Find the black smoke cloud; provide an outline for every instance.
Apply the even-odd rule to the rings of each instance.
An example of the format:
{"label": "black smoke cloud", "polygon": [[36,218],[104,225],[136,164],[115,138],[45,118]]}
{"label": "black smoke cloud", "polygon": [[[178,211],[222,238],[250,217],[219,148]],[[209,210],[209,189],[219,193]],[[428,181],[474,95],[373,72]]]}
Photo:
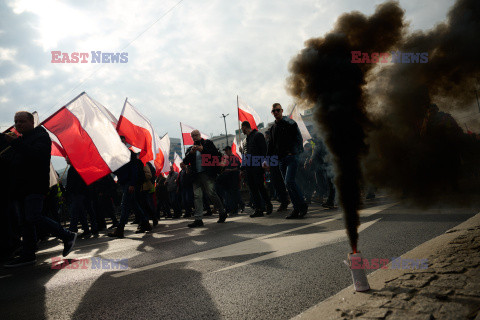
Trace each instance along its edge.
{"label": "black smoke cloud", "polygon": [[[397,2],[391,1],[379,5],[373,15],[367,16],[357,12],[344,14],[339,17],[333,30],[324,36],[306,41],[305,47],[290,63],[290,76],[287,80],[287,89],[296,99],[299,105],[314,105],[314,118],[333,157],[336,174],[335,181],[352,249],[356,251],[361,184],[366,182],[388,189],[399,195],[411,197],[414,202],[425,204],[433,202],[447,192],[458,190],[457,182],[463,154],[472,145],[450,115],[442,112],[434,113],[435,108],[427,109],[431,104],[438,101],[442,110],[464,109],[472,102],[474,81],[478,76],[480,64],[475,62],[480,55],[479,31],[480,2],[472,0],[462,0],[457,2],[449,12],[448,21],[425,33],[407,34],[407,24],[404,20],[404,12]],[[428,52],[429,62],[424,64],[353,64],[351,51],[374,52],[389,52],[394,50],[404,52]]]}

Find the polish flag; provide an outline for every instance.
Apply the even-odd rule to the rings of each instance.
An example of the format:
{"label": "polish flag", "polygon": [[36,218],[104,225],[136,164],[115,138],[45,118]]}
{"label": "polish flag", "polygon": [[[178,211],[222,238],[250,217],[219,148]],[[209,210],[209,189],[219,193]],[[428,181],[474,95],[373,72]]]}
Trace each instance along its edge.
{"label": "polish flag", "polygon": [[156,155],[159,149],[159,138],[149,120],[134,108],[126,99],[117,125],[116,130],[120,136],[125,136],[126,142],[140,150],[139,159],[145,164],[150,161],[154,161]]}
{"label": "polish flag", "polygon": [[170,139],[167,133],[160,140],[157,135],[156,137],[155,135],[156,140],[158,139],[157,145],[159,146],[158,151],[155,157],[154,164],[154,165],[156,169],[156,173],[157,177],[160,173],[165,172],[169,172],[170,168],[168,158],[169,160],[170,148]]}
{"label": "polish flag", "polygon": [[182,161],[182,160],[179,155],[175,152],[174,155],[174,159],[173,168],[175,172],[180,172],[181,169],[180,164]]}
{"label": "polish flag", "polygon": [[240,160],[240,164],[242,160],[242,154],[240,152],[238,147],[237,146],[236,138],[235,136],[231,147],[232,148],[232,152],[233,154],[238,156]]}
{"label": "polish flag", "polygon": [[259,130],[258,129],[257,125],[261,122],[260,116],[256,113],[254,109],[249,106],[248,104],[243,101],[237,96],[238,119],[240,122],[247,121],[250,123],[252,130],[255,129]]}
{"label": "polish flag", "polygon": [[110,173],[118,169],[130,161],[130,152],[127,148],[121,141],[110,120],[87,94],[84,92],[78,96],[51,116],[40,124],[57,137],[71,163],[86,183],[88,185]]}
{"label": "polish flag", "polygon": [[[195,144],[191,136],[191,132],[196,129],[188,125],[184,124],[180,122],[181,129],[183,142],[184,146],[191,145]],[[209,137],[208,135],[201,132],[200,133],[202,138],[204,139],[208,139]]]}
{"label": "polish flag", "polygon": [[304,144],[305,146],[305,142],[312,138],[300,114],[296,105],[295,105],[290,115],[290,119],[294,120],[297,124],[302,136]]}

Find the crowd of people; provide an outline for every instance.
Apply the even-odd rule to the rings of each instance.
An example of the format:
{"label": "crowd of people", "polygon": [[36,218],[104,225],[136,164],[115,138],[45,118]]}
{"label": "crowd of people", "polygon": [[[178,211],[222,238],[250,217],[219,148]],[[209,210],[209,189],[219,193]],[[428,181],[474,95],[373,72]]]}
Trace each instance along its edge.
{"label": "crowd of people", "polygon": [[[187,149],[179,173],[172,166],[168,175],[157,174],[151,162],[144,164],[132,150],[129,162],[116,171],[89,185],[85,183],[81,176],[66,158],[69,166],[65,188],[61,183],[49,187],[51,141],[46,131],[40,126],[35,128],[32,114],[22,111],[15,114],[15,128],[18,134],[7,133],[0,135],[0,166],[3,177],[8,177],[2,184],[3,210],[4,223],[0,234],[4,237],[0,251],[2,258],[13,257],[5,266],[14,267],[35,263],[38,240],[54,236],[64,242],[63,256],[67,256],[72,250],[78,238],[98,237],[100,231],[111,229],[107,236],[122,239],[130,214],[134,215],[133,223],[139,224],[136,233],[144,233],[152,230],[161,218],[172,219],[195,217],[188,227],[194,228],[203,226],[203,216],[218,214],[218,223],[224,223],[228,217],[237,215],[249,205],[253,210],[251,219],[273,214],[272,199],[279,202],[278,212],[286,211],[291,202],[293,208],[285,218],[290,219],[301,219],[306,215],[314,193],[321,202],[326,197],[323,207],[334,208],[335,190],[332,180],[333,175],[326,147],[319,138],[305,142],[295,121],[283,115],[281,104],[274,103],[271,111],[275,120],[264,136],[246,120],[241,125],[241,130],[246,136],[240,148],[242,158],[233,153],[231,147],[225,147],[223,155],[210,140],[202,138],[198,129],[191,132],[194,144]],[[78,223],[83,232],[78,234]],[[67,224],[62,217],[67,216]],[[120,138],[127,145],[125,138]]]}

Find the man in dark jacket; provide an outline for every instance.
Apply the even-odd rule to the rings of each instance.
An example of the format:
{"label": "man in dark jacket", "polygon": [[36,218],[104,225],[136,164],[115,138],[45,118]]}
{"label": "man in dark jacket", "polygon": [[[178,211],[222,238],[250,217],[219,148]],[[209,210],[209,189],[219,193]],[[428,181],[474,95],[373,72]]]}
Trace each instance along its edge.
{"label": "man in dark jacket", "polygon": [[219,211],[219,218],[218,223],[223,223],[226,219],[226,214],[222,202],[216,193],[214,189],[215,178],[217,174],[217,168],[220,162],[220,153],[211,140],[201,138],[200,132],[197,130],[191,131],[191,136],[194,141],[194,145],[188,149],[185,157],[183,161],[188,167],[193,176],[193,187],[195,210],[195,221],[187,226],[191,227],[191,228],[203,226],[202,215],[203,217],[203,193],[206,193],[208,197]]}
{"label": "man in dark jacket", "polygon": [[[137,155],[131,151],[131,158],[129,162],[113,173],[118,177],[118,182],[122,187],[122,198],[120,207],[121,213],[120,221],[118,227],[112,232],[107,235],[111,237],[124,238],[124,228],[128,220],[130,213],[130,209],[135,210],[141,220],[136,233],[141,233],[152,230],[152,227],[149,222],[149,217],[141,207],[138,201],[137,196],[140,190],[141,184],[138,183],[138,172],[139,172]],[[126,144],[125,137],[121,136],[122,143]],[[143,166],[141,170],[143,171]]]}
{"label": "man in dark jacket", "polygon": [[44,200],[49,190],[49,182],[51,143],[50,137],[42,126],[34,127],[34,119],[32,113],[22,111],[15,114],[15,128],[21,136],[13,134],[0,134],[0,141],[9,145],[3,155],[7,160],[9,167],[9,181],[18,215],[22,219],[23,234],[22,242],[23,248],[20,256],[7,263],[4,267],[13,267],[34,264],[36,260],[35,251],[36,241],[36,226],[63,240],[64,244],[63,256],[69,255],[74,245],[77,235],[62,228],[60,224],[41,214]]}
{"label": "man in dark jacket", "polygon": [[304,198],[297,184],[295,179],[298,166],[298,155],[303,152],[303,140],[299,129],[297,123],[293,120],[283,116],[283,109],[279,103],[274,103],[271,111],[275,118],[275,123],[269,128],[270,139],[267,152],[269,156],[276,155],[278,156],[280,170],[284,179],[291,200],[293,204],[294,209],[291,214],[286,217],[288,219],[295,219],[302,218],[308,212],[308,205],[305,203]]}
{"label": "man in dark jacket", "polygon": [[252,130],[250,123],[247,121],[243,121],[241,127],[242,131],[247,137],[246,152],[242,166],[245,170],[246,173],[248,186],[250,190],[253,202],[256,211],[250,216],[251,218],[264,216],[262,215],[266,208],[267,215],[272,214],[273,207],[268,193],[264,184],[264,170],[262,167],[263,158],[265,158],[267,151],[267,145],[263,134],[254,129]]}

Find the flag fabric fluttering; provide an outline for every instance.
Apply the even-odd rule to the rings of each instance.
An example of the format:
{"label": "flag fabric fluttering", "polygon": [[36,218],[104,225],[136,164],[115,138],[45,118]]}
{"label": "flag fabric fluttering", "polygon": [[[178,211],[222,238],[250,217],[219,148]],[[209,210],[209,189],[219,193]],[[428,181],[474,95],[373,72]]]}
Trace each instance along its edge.
{"label": "flag fabric fluttering", "polygon": [[164,172],[168,172],[170,169],[169,163],[168,158],[169,160],[170,146],[170,139],[167,132],[158,142],[158,146],[159,146],[157,154],[155,156],[154,165],[156,169],[156,173],[157,177],[160,173]]}
{"label": "flag fabric fluttering", "polygon": [[242,161],[242,154],[241,154],[239,149],[238,146],[236,139],[236,137],[235,136],[231,147],[232,148],[232,152],[233,154],[238,156],[240,160],[240,164]]}
{"label": "flag fabric fluttering", "polygon": [[[196,129],[195,128],[180,122],[182,137],[183,142],[184,146],[193,145],[194,143],[193,139],[191,137],[191,132]],[[200,133],[202,138],[204,139],[208,139],[209,137],[208,135],[201,132]]]}
{"label": "flag fabric fluttering", "polygon": [[40,124],[57,137],[59,141],[70,161],[79,174],[88,185],[110,173],[118,169],[130,161],[130,152],[127,148],[121,141],[111,121],[90,97],[84,92],[78,96],[47,119]]}
{"label": "flag fabric fluttering", "polygon": [[312,138],[303,120],[301,115],[298,110],[297,106],[295,105],[292,110],[291,114],[290,115],[290,119],[294,120],[297,124],[302,136],[304,144],[305,146],[305,142],[311,139],[313,139]]}
{"label": "flag fabric fluttering", "polygon": [[237,96],[237,100],[238,118],[239,122],[247,121],[249,122],[252,129],[257,129],[258,131],[258,125],[259,125],[261,121],[260,116],[256,113],[254,109],[250,107],[247,103],[242,100]]}
{"label": "flag fabric fluttering", "polygon": [[174,156],[173,168],[175,172],[180,172],[181,169],[180,164],[182,161],[181,157],[180,157],[175,151]]}
{"label": "flag fabric fluttering", "polygon": [[125,137],[127,143],[139,149],[140,151],[139,159],[145,164],[148,162],[155,164],[155,159],[158,153],[160,153],[160,140],[149,120],[143,115],[126,99],[116,128],[119,135]]}

